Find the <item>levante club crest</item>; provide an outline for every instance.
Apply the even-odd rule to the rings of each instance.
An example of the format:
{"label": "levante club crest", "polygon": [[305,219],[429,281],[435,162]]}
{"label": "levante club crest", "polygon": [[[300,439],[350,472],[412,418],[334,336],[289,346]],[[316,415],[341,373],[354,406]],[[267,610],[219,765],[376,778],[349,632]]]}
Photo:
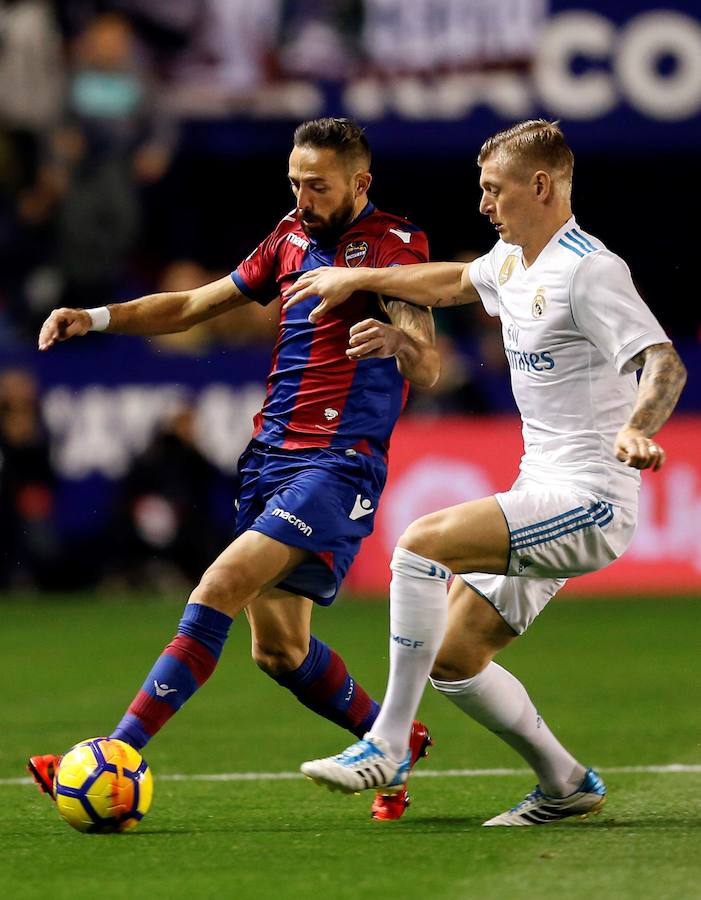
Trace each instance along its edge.
{"label": "levante club crest", "polygon": [[369,247],[368,243],[365,240],[350,242],[345,248],[344,255],[345,262],[348,267],[357,267],[363,262],[367,254]]}

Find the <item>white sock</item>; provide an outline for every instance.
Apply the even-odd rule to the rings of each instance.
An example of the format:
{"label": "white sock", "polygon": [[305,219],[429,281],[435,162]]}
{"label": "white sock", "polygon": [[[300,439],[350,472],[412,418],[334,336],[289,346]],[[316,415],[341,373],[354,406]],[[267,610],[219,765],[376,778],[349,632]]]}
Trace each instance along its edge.
{"label": "white sock", "polygon": [[389,743],[391,757],[402,760],[407,751],[412,723],[447,626],[447,586],[451,571],[439,563],[398,547],[394,552],[391,564],[392,574],[390,589],[390,632],[389,651],[390,669],[387,689],[379,715],[372,727],[372,734],[383,738]]}
{"label": "white sock", "polygon": [[548,796],[563,797],[575,791],[582,782],[586,770],[558,741],[538,713],[522,684],[510,672],[491,661],[478,675],[462,681],[450,682],[431,679],[433,686],[473,719],[495,733],[518,753],[536,772],[541,789]]}

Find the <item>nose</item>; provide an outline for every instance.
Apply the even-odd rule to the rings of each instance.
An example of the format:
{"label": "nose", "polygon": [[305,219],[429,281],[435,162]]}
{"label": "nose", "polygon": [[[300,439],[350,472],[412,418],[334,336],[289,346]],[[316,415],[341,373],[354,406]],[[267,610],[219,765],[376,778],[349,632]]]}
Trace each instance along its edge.
{"label": "nose", "polygon": [[493,203],[489,195],[485,192],[483,192],[480,200],[479,209],[480,213],[484,215],[489,215],[494,209]]}
{"label": "nose", "polygon": [[311,201],[311,192],[303,186],[300,186],[297,196],[297,206],[300,211],[312,210],[313,205]]}

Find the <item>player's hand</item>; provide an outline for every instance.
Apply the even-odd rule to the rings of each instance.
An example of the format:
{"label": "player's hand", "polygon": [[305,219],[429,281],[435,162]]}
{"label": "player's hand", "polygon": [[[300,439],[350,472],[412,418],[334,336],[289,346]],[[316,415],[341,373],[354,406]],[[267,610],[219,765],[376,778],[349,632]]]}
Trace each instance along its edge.
{"label": "player's hand", "polygon": [[666,454],[662,447],[653,439],[647,437],[638,429],[625,425],[617,434],[614,444],[614,450],[616,458],[633,468],[659,470],[665,462]]}
{"label": "player's hand", "polygon": [[345,355],[353,359],[380,358],[388,358],[396,355],[403,345],[405,338],[404,334],[398,327],[373,319],[366,319],[352,326],[350,330],[349,346]]}
{"label": "player's hand", "polygon": [[288,309],[311,297],[318,297],[322,300],[311,312],[308,318],[310,322],[316,322],[325,315],[333,308],[344,302],[357,289],[353,270],[336,267],[321,267],[301,275],[294,284],[283,293],[283,309]]}
{"label": "player's hand", "polygon": [[66,340],[70,338],[85,335],[92,325],[92,319],[87,311],[80,309],[60,308],[53,311],[41,327],[38,342],[38,350],[45,351],[57,342]]}

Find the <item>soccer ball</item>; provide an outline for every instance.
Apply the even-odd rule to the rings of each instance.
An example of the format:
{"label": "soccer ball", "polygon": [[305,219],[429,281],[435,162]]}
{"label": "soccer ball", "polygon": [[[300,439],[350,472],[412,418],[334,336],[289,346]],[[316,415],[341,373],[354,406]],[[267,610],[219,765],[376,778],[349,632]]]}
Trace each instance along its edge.
{"label": "soccer ball", "polygon": [[103,833],[121,832],[134,828],[148,811],[152,800],[153,780],[147,763],[136,749],[119,740],[97,737],[78,743],[63,756],[56,773],[54,783],[56,804],[63,819],[72,827],[82,832]]}

